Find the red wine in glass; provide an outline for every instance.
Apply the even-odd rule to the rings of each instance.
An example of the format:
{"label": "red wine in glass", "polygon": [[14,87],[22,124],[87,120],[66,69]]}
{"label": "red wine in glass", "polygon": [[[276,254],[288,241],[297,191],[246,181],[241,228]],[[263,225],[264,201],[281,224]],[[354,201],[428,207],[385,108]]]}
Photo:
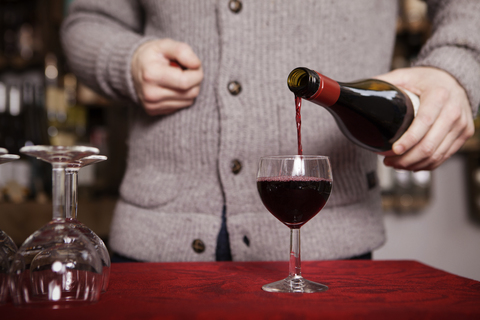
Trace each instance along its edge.
{"label": "red wine in glass", "polygon": [[332,189],[332,181],[328,179],[300,176],[290,176],[288,177],[273,177],[259,178],[257,181],[257,188],[264,205],[275,217],[290,228],[299,228],[316,215],[325,205]]}

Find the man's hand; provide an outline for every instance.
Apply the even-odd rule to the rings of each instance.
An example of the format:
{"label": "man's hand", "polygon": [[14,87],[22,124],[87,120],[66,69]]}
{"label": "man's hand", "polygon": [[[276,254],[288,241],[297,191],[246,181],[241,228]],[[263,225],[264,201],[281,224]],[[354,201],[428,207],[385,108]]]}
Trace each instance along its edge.
{"label": "man's hand", "polygon": [[414,67],[412,68],[398,69],[383,75],[376,77],[417,94],[420,98],[420,104],[418,112],[410,127],[393,146],[393,152],[397,155],[385,157],[384,164],[395,168],[415,171],[422,170],[434,170],[457,151],[474,132],[473,116],[465,90],[460,85],[450,74],[439,69],[428,67]]}
{"label": "man's hand", "polygon": [[187,107],[193,104],[200,91],[200,85],[203,79],[203,71],[201,66],[201,62],[189,45],[169,39],[162,39],[147,42],[141,45],[135,52],[132,58],[131,65],[131,72],[135,88],[138,96],[147,114],[152,115],[162,115],[172,113],[179,109]]}

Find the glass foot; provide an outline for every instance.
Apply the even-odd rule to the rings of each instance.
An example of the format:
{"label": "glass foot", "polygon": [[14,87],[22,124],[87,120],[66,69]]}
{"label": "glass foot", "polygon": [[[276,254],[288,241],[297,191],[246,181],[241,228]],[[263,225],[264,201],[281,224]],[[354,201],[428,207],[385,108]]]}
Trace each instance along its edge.
{"label": "glass foot", "polygon": [[275,292],[298,293],[309,293],[322,292],[328,290],[328,287],[325,285],[307,280],[301,276],[295,275],[297,276],[290,276],[282,280],[278,281],[262,286],[262,290],[269,292]]}

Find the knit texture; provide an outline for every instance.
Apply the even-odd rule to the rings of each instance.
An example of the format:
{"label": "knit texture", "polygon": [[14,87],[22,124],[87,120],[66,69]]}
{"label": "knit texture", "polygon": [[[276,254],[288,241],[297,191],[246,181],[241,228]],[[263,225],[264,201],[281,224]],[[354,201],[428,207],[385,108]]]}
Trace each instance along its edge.
{"label": "knit texture", "polygon": [[449,72],[465,89],[471,105],[473,115],[476,115],[480,102],[480,1],[468,0],[447,1],[445,0],[430,1],[429,12],[434,27],[432,36],[422,49],[417,60],[413,65],[435,67]]}
{"label": "knit texture", "polygon": [[[338,81],[351,81],[384,73],[389,71],[395,37],[397,1],[373,0],[304,0],[300,1],[280,0],[270,1],[242,0],[242,10],[236,14],[229,9],[229,1],[195,0],[134,1],[130,0],[103,1],[79,0],[72,5],[70,14],[62,28],[62,41],[71,66],[82,81],[96,90],[115,99],[126,99],[132,102],[128,165],[120,191],[121,197],[116,209],[109,241],[113,250],[123,255],[145,261],[214,261],[217,235],[220,229],[222,209],[225,203],[233,260],[282,260],[288,258],[288,229],[266,211],[256,191],[256,172],[260,155],[293,154],[297,152],[294,98],[285,83],[291,69],[302,66],[316,70]],[[325,109],[306,102],[302,109],[302,132],[304,153],[330,156],[334,181],[333,192],[325,208],[302,228],[302,255],[304,259],[339,259],[361,254],[378,248],[385,240],[378,186],[369,189],[367,175],[376,170],[377,156],[354,145],[343,136],[332,117]],[[205,75],[200,94],[193,105],[170,115],[150,117],[138,105],[129,70],[132,54],[140,44],[154,38],[170,38],[188,43],[201,60]],[[478,67],[478,52],[459,46],[454,48],[468,57],[452,65],[451,74],[459,74],[459,81],[467,90],[473,104],[479,101],[474,89],[480,86],[479,74],[468,73]],[[424,52],[418,63],[440,63],[436,57],[455,60],[456,53],[443,49],[444,36],[438,35]],[[227,88],[230,81],[238,81],[243,86],[239,95],[231,95]],[[197,238],[205,244],[205,250],[199,254],[191,248]],[[232,173],[231,166],[234,159],[241,161],[242,167],[238,174]],[[449,19],[439,19],[440,23],[449,24]]]}

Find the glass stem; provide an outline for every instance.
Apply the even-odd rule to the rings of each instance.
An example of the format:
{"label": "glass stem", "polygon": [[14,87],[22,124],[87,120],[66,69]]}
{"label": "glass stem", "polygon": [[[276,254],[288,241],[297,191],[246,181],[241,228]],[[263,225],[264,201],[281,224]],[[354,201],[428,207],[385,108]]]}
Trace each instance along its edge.
{"label": "glass stem", "polygon": [[53,215],[53,219],[61,219],[66,217],[65,208],[65,165],[61,163],[52,163],[52,195]]}
{"label": "glass stem", "polygon": [[300,229],[290,228],[290,249],[289,272],[289,277],[301,277],[301,267],[300,244]]}
{"label": "glass stem", "polygon": [[78,170],[67,169],[66,172],[66,211],[67,209],[66,218],[77,219],[77,213],[78,195],[77,191],[78,181]]}
{"label": "glass stem", "polygon": [[73,219],[77,219],[78,198],[78,170],[74,170],[72,176],[72,217]]}

